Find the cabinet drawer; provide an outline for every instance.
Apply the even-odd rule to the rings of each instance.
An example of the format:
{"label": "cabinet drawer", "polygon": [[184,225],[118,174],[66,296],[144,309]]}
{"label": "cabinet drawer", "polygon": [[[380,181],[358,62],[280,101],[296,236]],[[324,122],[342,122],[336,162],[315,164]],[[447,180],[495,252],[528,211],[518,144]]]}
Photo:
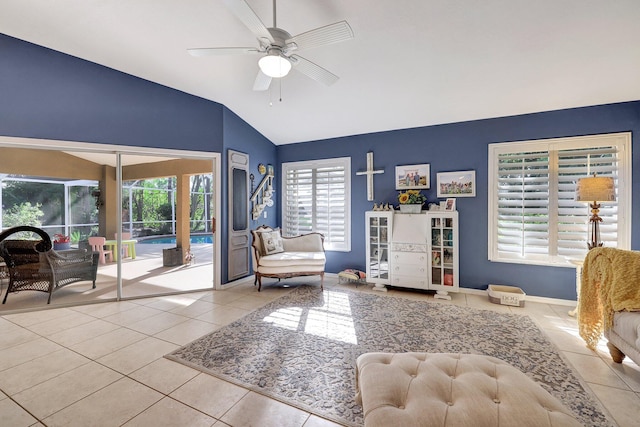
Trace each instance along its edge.
{"label": "cabinet drawer", "polygon": [[391,245],[391,250],[397,252],[412,252],[414,253],[427,252],[427,244],[412,243],[408,243],[392,242]]}
{"label": "cabinet drawer", "polygon": [[392,266],[392,274],[394,275],[423,277],[426,278],[427,276],[428,267],[426,263],[417,264],[413,264],[397,263],[394,262]]}
{"label": "cabinet drawer", "polygon": [[392,279],[390,283],[391,286],[405,287],[419,289],[428,289],[428,279],[426,275],[421,277],[400,275],[393,274]]}
{"label": "cabinet drawer", "polygon": [[426,266],[427,260],[427,252],[420,253],[416,252],[392,252],[391,257],[394,264],[398,263],[403,264],[425,264]]}

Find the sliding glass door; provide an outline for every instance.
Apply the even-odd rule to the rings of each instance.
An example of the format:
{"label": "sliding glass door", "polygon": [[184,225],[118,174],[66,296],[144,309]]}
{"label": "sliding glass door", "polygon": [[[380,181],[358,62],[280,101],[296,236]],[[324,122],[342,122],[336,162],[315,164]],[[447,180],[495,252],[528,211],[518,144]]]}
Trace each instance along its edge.
{"label": "sliding glass door", "polygon": [[[55,306],[210,289],[219,286],[220,261],[215,258],[220,246],[215,233],[215,220],[219,207],[219,155],[168,150],[119,151],[112,146],[56,142],[60,146],[35,140],[5,141],[0,136],[0,230],[20,225],[32,225],[45,231],[52,239],[61,241],[54,249],[62,254],[80,250],[100,251],[95,289],[90,281],[83,280],[55,288],[49,306]],[[8,294],[6,305],[0,305],[0,312],[47,306],[48,292],[24,291]],[[9,281],[9,267],[0,257],[0,290],[4,299]],[[98,246],[91,246],[95,238],[101,239]],[[18,236],[14,238],[39,238],[35,236]]]}
{"label": "sliding glass door", "polygon": [[[0,229],[5,230],[19,226],[31,226],[43,230],[53,242],[53,248],[59,256],[71,257],[79,251],[90,251],[88,237],[99,235],[104,206],[99,192],[105,175],[105,165],[116,163],[116,153],[101,152],[100,160],[88,160],[83,152],[43,149],[39,147],[0,147],[0,196],[2,207],[0,214]],[[55,281],[50,305],[64,305],[116,299],[116,284],[112,275],[106,274],[103,265],[97,266],[95,288],[91,280],[79,280],[67,285],[64,271],[54,269],[49,277],[42,272],[52,269],[50,264],[36,253],[33,261],[41,264],[36,270],[42,283],[38,285],[42,290],[21,290],[31,285],[17,287],[17,291],[6,295],[12,271],[16,282],[22,274],[18,265],[14,269],[4,260],[0,260],[0,283],[3,297],[7,302],[0,306],[2,311],[46,306],[49,298],[48,285]],[[40,239],[39,235],[23,233],[7,236],[9,240]],[[24,282],[36,281],[35,274]]]}
{"label": "sliding glass door", "polygon": [[156,295],[214,288],[214,250],[215,236],[212,224],[215,217],[215,186],[212,161],[207,160],[161,156],[136,156],[123,154],[121,158],[122,182],[121,188],[120,241],[115,233],[113,251],[122,264],[122,297],[130,297]]}

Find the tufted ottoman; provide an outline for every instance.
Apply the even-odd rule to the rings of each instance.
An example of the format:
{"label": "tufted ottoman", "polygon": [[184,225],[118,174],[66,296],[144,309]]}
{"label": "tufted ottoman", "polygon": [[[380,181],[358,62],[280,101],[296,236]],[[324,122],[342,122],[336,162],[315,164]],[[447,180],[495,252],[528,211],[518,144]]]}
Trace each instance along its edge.
{"label": "tufted ottoman", "polygon": [[477,427],[492,426],[509,427],[577,426],[581,425],[566,407],[518,369],[496,358],[479,355],[435,353],[366,353],[357,358],[356,378],[357,390],[356,401],[363,406],[366,427],[413,426],[446,426],[453,427],[470,426]]}

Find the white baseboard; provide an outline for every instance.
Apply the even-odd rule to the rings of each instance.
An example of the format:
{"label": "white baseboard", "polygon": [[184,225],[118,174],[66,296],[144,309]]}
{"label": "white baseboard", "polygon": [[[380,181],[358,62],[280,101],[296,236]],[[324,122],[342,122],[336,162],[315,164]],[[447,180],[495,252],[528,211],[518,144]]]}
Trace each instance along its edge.
{"label": "white baseboard", "polygon": [[[576,306],[577,302],[572,300],[568,300],[537,296],[525,295],[525,301],[529,301],[539,303],[558,305],[567,306]],[[459,290],[460,293],[473,294],[473,295],[486,296],[487,294],[487,290],[484,290],[468,288],[460,287]]]}
{"label": "white baseboard", "polygon": [[[575,307],[577,303],[576,301],[537,296],[525,295],[525,301],[529,301],[539,303]],[[487,296],[487,290],[482,290],[478,289],[459,287],[459,293],[471,294],[481,296]],[[224,288],[229,288],[248,282],[252,282],[255,276],[251,275],[228,283],[224,285]],[[326,272],[324,277],[338,279],[337,273],[330,273]]]}

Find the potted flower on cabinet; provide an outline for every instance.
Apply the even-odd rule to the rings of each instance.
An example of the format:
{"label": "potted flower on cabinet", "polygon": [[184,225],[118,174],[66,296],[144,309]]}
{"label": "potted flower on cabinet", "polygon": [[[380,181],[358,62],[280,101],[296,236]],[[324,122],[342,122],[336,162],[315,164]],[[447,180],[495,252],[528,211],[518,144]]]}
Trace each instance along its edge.
{"label": "potted flower on cabinet", "polygon": [[63,250],[70,249],[70,236],[62,235],[64,234],[56,233],[58,234],[54,234],[53,249],[56,250]]}
{"label": "potted flower on cabinet", "polygon": [[398,199],[400,204],[400,211],[404,213],[420,213],[422,209],[422,205],[427,201],[426,197],[418,190],[407,190],[406,192],[402,192],[398,195]]}

